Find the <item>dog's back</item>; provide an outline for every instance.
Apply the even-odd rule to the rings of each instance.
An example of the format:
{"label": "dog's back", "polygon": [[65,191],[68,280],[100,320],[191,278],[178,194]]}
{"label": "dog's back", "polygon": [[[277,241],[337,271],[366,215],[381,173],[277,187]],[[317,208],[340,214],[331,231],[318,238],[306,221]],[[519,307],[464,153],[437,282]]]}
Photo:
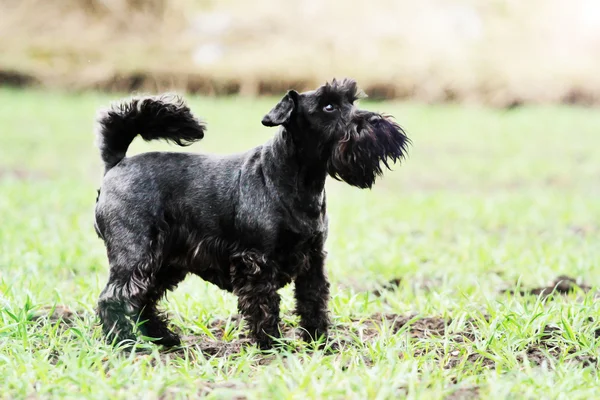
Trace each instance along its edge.
{"label": "dog's back", "polygon": [[[226,222],[230,206],[235,197],[239,172],[244,161],[244,155],[224,157],[212,155],[171,152],[149,152],[123,159],[104,176],[96,207],[97,225],[103,237],[103,231],[113,219],[125,218],[120,214],[126,214],[128,218],[145,227],[155,225],[155,221],[180,215],[191,225],[197,220],[202,220],[203,230],[214,231],[219,230],[218,221]],[[209,221],[215,221],[214,226],[205,226]],[[130,223],[128,229],[134,227]]]}
{"label": "dog's back", "polygon": [[[114,104],[107,110],[100,111],[98,118],[97,138],[102,160],[105,165],[105,173],[96,204],[96,231],[105,241],[115,237],[123,238],[126,231],[133,231],[139,239],[163,228],[157,226],[156,221],[163,221],[174,213],[188,214],[192,218],[194,212],[209,212],[193,206],[207,202],[208,193],[214,193],[212,186],[235,179],[235,171],[243,160],[241,156],[220,157],[197,154],[169,152],[150,152],[126,158],[127,149],[137,134],[147,141],[160,139],[174,142],[184,147],[204,137],[205,125],[196,118],[181,98],[174,96],[160,96],[158,97],[136,98]],[[220,202],[228,201],[228,193],[222,191],[222,196],[215,200]],[[223,163],[231,168],[210,168],[214,163]]]}

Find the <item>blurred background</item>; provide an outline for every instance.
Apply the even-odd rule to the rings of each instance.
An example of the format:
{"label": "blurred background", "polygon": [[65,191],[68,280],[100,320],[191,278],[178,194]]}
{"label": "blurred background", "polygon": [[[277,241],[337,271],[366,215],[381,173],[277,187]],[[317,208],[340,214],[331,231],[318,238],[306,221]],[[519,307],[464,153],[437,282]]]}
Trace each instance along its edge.
{"label": "blurred background", "polygon": [[[441,390],[475,386],[481,398],[546,398],[568,392],[571,398],[594,398],[599,381],[595,365],[580,370],[572,360],[598,360],[600,302],[596,299],[600,273],[600,0],[0,0],[0,362],[1,399],[71,398],[74,387],[81,398],[172,398],[198,393],[203,381],[238,385],[249,398],[394,398],[407,391],[413,398],[441,398]],[[103,347],[94,310],[110,271],[104,245],[94,231],[94,206],[103,171],[93,134],[97,109],[133,92],[183,91],[192,110],[209,124],[206,138],[187,148],[135,139],[127,155],[156,150],[232,154],[266,142],[277,132],[259,123],[288,88],[312,89],[334,77],[354,77],[369,96],[359,107],[393,115],[413,140],[406,161],[385,173],[372,190],[360,190],[329,178],[327,184],[329,226],[327,272],[332,284],[331,313],[337,327],[358,328],[358,319],[381,319],[382,315],[443,317],[467,335],[419,338],[382,327],[380,340],[352,333],[352,346],[331,364],[328,356],[295,354],[272,363],[233,354],[207,359],[199,346],[223,337],[221,322],[236,313],[236,298],[193,276],[170,295],[167,307],[178,330],[191,337],[190,358],[122,358]],[[506,291],[545,287],[564,274],[593,289],[546,301],[534,296],[511,296]],[[73,311],[75,324],[64,330],[50,318],[33,319],[33,313],[54,305]],[[283,317],[288,326],[295,326],[293,291],[289,286],[282,291]],[[536,369],[520,361],[533,350],[560,355]],[[238,343],[238,329],[224,340]],[[476,360],[493,360],[497,369]]]}
{"label": "blurred background", "polygon": [[160,91],[174,89],[209,95],[238,94],[248,96],[280,93],[291,86],[300,89],[311,88],[334,76],[355,77],[372,99],[413,99],[424,102],[462,102],[507,107],[528,103],[565,103],[592,104],[600,102],[600,0],[435,0],[405,1],[391,0],[345,1],[296,0],[292,1],[262,0],[0,0],[0,84],[27,85],[74,90]]}

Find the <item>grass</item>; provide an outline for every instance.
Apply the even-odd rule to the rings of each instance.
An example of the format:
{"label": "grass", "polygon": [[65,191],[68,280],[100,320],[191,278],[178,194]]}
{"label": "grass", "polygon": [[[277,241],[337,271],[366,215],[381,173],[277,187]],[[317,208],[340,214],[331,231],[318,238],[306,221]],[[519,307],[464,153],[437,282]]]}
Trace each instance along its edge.
{"label": "grass", "polygon": [[[329,181],[330,228],[328,270],[332,285],[333,338],[342,344],[339,352],[314,351],[293,338],[284,351],[265,355],[243,344],[244,327],[236,322],[235,298],[191,276],[170,296],[167,305],[175,325],[188,339],[185,350],[168,353],[153,345],[141,345],[136,353],[125,354],[103,344],[94,314],[95,301],[108,276],[103,244],[95,235],[92,225],[95,191],[102,173],[92,134],[95,110],[115,96],[0,89],[0,383],[0,398],[189,398],[203,394],[216,398],[463,398],[591,398],[597,393],[600,304],[594,298],[600,275],[600,165],[596,159],[600,141],[600,114],[591,109],[560,107],[523,107],[511,111],[402,103],[365,103],[366,107],[393,113],[415,141],[408,160],[367,192]],[[233,152],[262,142],[275,132],[260,125],[260,119],[276,100],[190,98],[191,107],[209,122],[209,134],[189,151]],[[509,294],[502,290],[544,286],[559,275],[569,275],[593,288],[550,297]],[[288,330],[297,326],[290,288],[284,288],[282,314]],[[169,148],[164,144],[135,142],[130,153]],[[372,291],[393,278],[402,278],[398,286],[377,295]]]}

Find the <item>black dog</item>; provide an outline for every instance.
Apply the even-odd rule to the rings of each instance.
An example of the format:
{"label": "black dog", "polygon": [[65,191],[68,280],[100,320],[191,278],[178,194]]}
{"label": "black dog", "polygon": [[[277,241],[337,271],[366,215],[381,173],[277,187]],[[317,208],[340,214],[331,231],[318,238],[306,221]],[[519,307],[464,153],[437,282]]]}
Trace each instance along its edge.
{"label": "black dog", "polygon": [[167,327],[167,320],[157,309],[158,300],[191,272],[238,296],[238,306],[259,346],[267,349],[279,334],[280,288],[294,280],[296,301],[305,340],[316,339],[327,334],[329,285],[324,267],[327,230],[326,200],[324,186],[327,175],[361,188],[370,188],[382,172],[381,163],[388,167],[388,160],[396,161],[404,157],[409,142],[403,130],[388,117],[355,108],[354,103],[360,95],[353,80],[334,81],[313,91],[301,93],[292,90],[261,120],[264,126],[282,126],[272,140],[243,154],[223,156],[165,152],[152,152],[125,159],[127,148],[138,133],[144,140],[165,139],[184,145],[203,138],[205,129],[180,98],[152,97],[131,100],[100,113],[98,121],[98,138],[105,174],[96,207],[96,231],[106,244],[110,268],[110,278],[99,299],[98,310],[105,334],[115,340],[134,339],[131,321],[141,321],[141,332],[164,345],[177,345],[180,338]]}

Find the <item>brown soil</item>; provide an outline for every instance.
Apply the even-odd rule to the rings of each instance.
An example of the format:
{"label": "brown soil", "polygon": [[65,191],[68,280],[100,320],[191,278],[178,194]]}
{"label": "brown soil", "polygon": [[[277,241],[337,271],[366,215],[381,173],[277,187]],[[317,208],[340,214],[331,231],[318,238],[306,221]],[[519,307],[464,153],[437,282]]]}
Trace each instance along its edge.
{"label": "brown soil", "polygon": [[0,70],[0,85],[7,86],[17,87],[28,86],[34,86],[40,83],[34,77],[24,73],[11,70]]}
{"label": "brown soil", "polygon": [[[414,315],[403,316],[392,314],[381,314],[377,313],[367,318],[357,319],[352,319],[350,323],[337,324],[334,328],[336,338],[326,345],[326,349],[333,351],[350,346],[352,342],[351,336],[357,335],[367,341],[372,340],[380,335],[381,330],[384,326],[394,334],[404,330],[414,338],[424,338],[443,335],[447,325],[450,321],[442,318],[431,317],[419,318]],[[240,332],[233,335],[234,339],[226,341],[223,338],[226,325],[233,325],[234,331],[240,328],[240,315],[235,315],[229,321],[218,319],[213,321],[208,327],[214,338],[204,334],[183,336],[183,341],[186,347],[191,346],[199,348],[206,357],[225,357],[241,353],[244,346],[251,346],[252,342],[247,336],[247,332]],[[297,339],[300,335],[300,330],[282,323],[280,327],[284,339]],[[170,350],[166,349],[164,353],[178,353],[184,350]]]}
{"label": "brown soil", "polygon": [[[413,290],[420,290],[428,292],[434,287],[440,283],[433,279],[407,279],[398,277],[390,280],[384,284],[378,287],[371,291],[372,294],[378,297],[382,296],[387,292],[392,292],[396,290],[405,282]],[[361,291],[361,288],[355,286],[355,289]],[[427,263],[427,260],[422,261]]]}
{"label": "brown soil", "polygon": [[393,291],[397,289],[401,283],[402,282],[402,278],[394,278],[382,286],[378,289],[374,289],[372,293],[376,296],[381,296],[384,292],[389,291]]}
{"label": "brown soil", "polygon": [[[247,389],[247,386],[237,383],[227,381],[223,382],[200,382],[196,398],[204,398],[210,396],[216,396],[216,398],[225,398],[235,400],[244,400],[248,397],[241,393]],[[164,394],[159,397],[160,400],[164,400],[177,399],[181,397],[181,392],[175,388],[167,387]]]}
{"label": "brown soil", "polygon": [[554,294],[568,295],[573,292],[578,288],[585,292],[591,291],[591,287],[583,283],[579,283],[573,278],[563,275],[561,275],[552,282],[548,286],[529,289],[523,289],[518,291],[512,290],[504,290],[504,292],[508,292],[512,294],[518,293],[523,296],[530,295],[548,297]]}
{"label": "brown soil", "polygon": [[[334,328],[336,339],[329,349],[336,353],[353,345],[353,337],[358,336],[365,342],[376,339],[384,328],[395,334],[409,334],[412,338],[417,340],[443,336],[449,334],[452,341],[461,344],[470,343],[476,339],[472,329],[468,327],[462,331],[450,333],[447,329],[452,320],[438,317],[420,317],[413,315],[377,314],[365,318],[352,320],[348,323],[337,324]],[[184,337],[187,346],[197,346],[206,357],[224,357],[239,354],[244,346],[253,345],[246,335],[241,333],[232,341],[223,341],[222,336],[226,321],[216,319],[209,327],[216,340],[204,335]],[[559,339],[562,335],[562,330],[554,326],[546,326],[542,333],[539,343],[530,345],[516,357],[521,364],[527,359],[529,363],[540,366],[545,363],[550,365],[561,356],[562,352]],[[435,350],[437,360],[443,363],[444,369],[450,369],[465,365],[489,368],[496,368],[494,361],[474,351],[469,351],[467,346],[457,346],[446,351],[440,348]],[[565,356],[568,362],[584,367],[597,365],[597,358],[589,355],[581,355],[572,350]],[[478,392],[475,387],[467,389],[460,389],[447,398],[472,398],[451,396],[475,396]],[[289,326],[282,325],[283,336],[288,339],[297,338],[299,330]],[[255,361],[260,365],[268,364],[276,355],[266,354]],[[239,324],[239,316],[235,316],[230,323]],[[425,355],[425,351],[417,350],[415,356]],[[371,360],[364,359],[367,365],[373,364]],[[184,350],[178,350],[173,353],[180,353]],[[399,357],[405,357],[401,353]]]}
{"label": "brown soil", "polygon": [[46,320],[52,324],[56,324],[58,323],[63,324],[67,326],[73,326],[77,318],[83,318],[83,313],[74,311],[65,306],[58,305],[54,307],[50,306],[43,307],[35,311],[29,320],[36,322]]}
{"label": "brown soil", "polygon": [[587,224],[589,225],[573,225],[569,227],[569,229],[574,235],[582,237],[586,237],[598,234],[600,231],[600,226],[591,224]]}
{"label": "brown soil", "polygon": [[[352,337],[359,337],[365,342],[373,340],[379,336],[384,329],[396,334],[400,332],[409,334],[413,339],[424,339],[443,336],[451,320],[437,317],[420,317],[413,315],[382,314],[378,313],[369,317],[352,319],[349,323],[341,323],[332,328],[335,330],[335,338],[326,346],[327,350],[334,353],[354,345]],[[192,335],[183,337],[187,346],[194,346],[200,349],[206,357],[224,357],[239,354],[244,346],[249,346],[253,344],[245,333],[239,333],[234,340],[222,341],[223,333],[227,322],[223,320],[215,320],[210,325],[209,329],[215,339],[205,335]],[[452,350],[447,357],[446,368],[451,368],[465,361],[472,363],[481,363],[486,366],[494,366],[493,362],[475,353],[465,355]],[[284,338],[295,339],[299,337],[299,329],[281,324],[281,328]],[[453,334],[454,339],[460,342],[471,341],[475,338],[469,330]],[[236,330],[239,326],[240,320],[238,316],[234,316],[230,323],[235,325]],[[265,357],[257,360],[259,364],[268,363],[272,357]],[[173,353],[179,353],[183,350],[177,350]],[[366,364],[370,364],[370,360],[365,360]]]}
{"label": "brown soil", "polygon": [[[547,347],[543,344],[538,346],[534,345],[529,346],[527,349],[517,356],[518,362],[523,363],[527,359],[532,364],[539,366],[545,363],[546,365],[551,366],[553,362],[561,357],[561,349],[557,346],[551,346]],[[566,361],[571,364],[577,365],[581,367],[598,366],[598,358],[593,356],[577,354],[574,350],[570,350],[565,357]]]}
{"label": "brown soil", "polygon": [[470,387],[468,388],[462,388],[458,389],[448,396],[443,399],[447,400],[460,400],[475,399],[479,398],[479,387]]}
{"label": "brown soil", "polygon": [[[539,366],[545,363],[550,366],[554,360],[560,358],[562,352],[560,341],[562,334],[562,329],[556,326],[546,326],[541,335],[539,344],[530,344],[522,353],[517,356],[518,361],[522,363],[526,359],[533,364]],[[592,366],[597,364],[597,358],[590,355],[585,355],[577,354],[574,349],[570,349],[565,358],[570,363],[576,364],[582,367]]]}
{"label": "brown soil", "polygon": [[[208,396],[216,391],[224,389],[229,390],[243,391],[246,388],[241,385],[229,382],[225,382],[215,383],[207,382],[203,384],[198,397],[203,397]],[[247,399],[246,395],[238,394],[228,398],[235,400],[240,400]]]}
{"label": "brown soil", "polygon": [[[346,323],[339,323],[332,328],[332,341],[324,349],[335,354],[353,345],[358,336],[364,342],[375,340],[383,330],[395,334],[407,334],[418,343],[422,340],[445,336],[457,345],[451,345],[446,349],[438,348],[423,350],[417,348],[414,356],[418,357],[434,351],[435,358],[447,369],[470,365],[480,367],[495,368],[494,361],[470,349],[469,344],[477,338],[472,326],[468,321],[464,330],[451,332],[448,327],[452,321],[450,318],[434,317],[423,317],[413,314],[405,315],[377,313],[365,318],[354,318]],[[184,348],[198,348],[206,358],[227,357],[240,354],[243,348],[252,344],[241,324],[240,315],[234,315],[228,320],[216,319],[209,324],[208,328],[212,336],[204,334],[183,336]],[[569,349],[565,354],[563,332],[560,327],[547,325],[543,330],[537,343],[532,343],[517,355],[518,363],[524,363],[526,359],[533,365],[551,364],[562,357],[568,362],[582,367],[597,366],[599,361],[594,355],[579,354],[576,349]],[[32,314],[31,321],[47,321],[53,324],[61,324],[65,327],[73,326],[76,320],[84,318],[84,314],[70,309],[64,306],[43,307]],[[282,323],[281,328],[284,339],[297,339],[300,333],[300,329]],[[191,356],[183,348],[177,349],[166,349],[162,352],[165,357]],[[277,356],[273,353],[266,353],[255,360],[258,365],[268,364]],[[453,396],[467,396],[472,390],[460,389],[447,398],[470,398]],[[208,383],[204,395],[218,387]],[[231,330],[233,339],[224,339],[226,330]],[[143,358],[146,352],[140,351],[139,356]],[[600,328],[594,334],[600,337]],[[364,359],[365,363],[372,364],[371,360]],[[294,352],[300,349],[287,347]],[[401,352],[398,357],[405,357]]]}
{"label": "brown soil", "polygon": [[[451,321],[450,319],[446,320],[442,318],[434,317],[428,317],[420,318],[415,315],[409,315],[403,316],[395,314],[381,314],[377,313],[366,319],[363,324],[367,327],[368,332],[378,336],[379,332],[377,327],[382,325],[382,323],[388,326],[394,334],[405,328],[410,333],[411,337],[418,338],[425,338],[433,336],[440,336],[444,334],[447,326]],[[360,322],[360,320],[353,320],[353,322]]]}

